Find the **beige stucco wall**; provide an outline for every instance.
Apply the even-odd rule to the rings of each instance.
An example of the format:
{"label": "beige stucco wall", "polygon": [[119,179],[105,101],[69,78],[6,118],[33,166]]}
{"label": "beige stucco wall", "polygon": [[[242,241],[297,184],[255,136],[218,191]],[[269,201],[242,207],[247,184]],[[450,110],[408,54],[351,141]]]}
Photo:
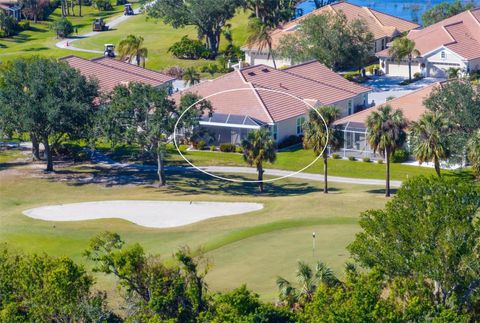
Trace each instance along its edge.
{"label": "beige stucco wall", "polygon": [[[252,66],[255,65],[259,65],[261,64],[269,66],[274,67],[273,61],[271,55],[269,58],[267,54],[263,54],[250,51],[245,51],[245,62]],[[291,60],[282,58],[280,57],[275,57],[275,63],[277,68],[285,67],[287,66],[291,66],[292,64]]]}

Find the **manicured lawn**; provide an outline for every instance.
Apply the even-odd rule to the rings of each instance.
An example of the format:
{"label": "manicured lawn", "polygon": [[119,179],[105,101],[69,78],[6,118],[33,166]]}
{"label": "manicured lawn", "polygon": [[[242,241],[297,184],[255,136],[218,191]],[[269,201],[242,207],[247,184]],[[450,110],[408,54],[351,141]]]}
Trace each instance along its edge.
{"label": "manicured lawn", "polygon": [[[11,38],[0,38],[0,61],[4,61],[20,57],[27,57],[35,55],[54,57],[60,57],[73,54],[87,58],[92,58],[99,55],[94,53],[74,52],[67,50],[59,49],[54,45],[59,41],[55,36],[54,32],[49,30],[49,25],[52,21],[60,18],[62,13],[58,7],[49,17],[49,21],[36,23],[30,22],[31,30],[24,31]],[[67,17],[78,30],[79,34],[91,31],[91,24],[95,18],[103,18],[107,21],[112,18],[122,14],[124,6],[114,6],[114,10],[110,11],[98,11],[92,7],[82,6],[82,17],[78,17],[78,5],[75,8],[76,17],[71,16]]]}
{"label": "manicured lawn", "polygon": [[[153,174],[132,174],[146,181],[146,185],[135,184],[131,181],[108,185],[71,182],[67,178],[91,173],[97,178],[102,177],[123,179],[125,174],[118,174],[113,171],[103,171],[77,166],[57,170],[57,175],[46,175],[38,168],[28,168],[5,164],[0,173],[0,242],[7,242],[14,248],[28,252],[45,252],[52,255],[67,255],[80,262],[85,263],[82,253],[91,237],[106,230],[118,232],[130,243],[139,242],[151,253],[161,253],[167,258],[180,246],[188,245],[194,249],[202,246],[215,263],[207,278],[212,290],[221,290],[238,286],[244,283],[261,294],[265,299],[273,300],[276,295],[275,280],[278,274],[294,280],[295,264],[300,259],[313,263],[311,232],[317,232],[317,248],[315,260],[324,260],[340,274],[348,255],[345,248],[359,229],[357,223],[359,214],[366,209],[383,207],[386,200],[376,187],[332,184],[332,193],[327,195],[321,193],[321,183],[293,180],[286,180],[266,185],[267,192],[263,195],[256,195],[255,185],[224,182],[199,174],[168,173],[169,187],[159,189],[149,185],[154,179]],[[30,219],[22,214],[24,210],[43,205],[87,201],[120,199],[259,202],[264,204],[264,209],[253,213],[212,219],[186,226],[169,229],[154,229],[141,227],[122,220],[111,219],[77,222],[48,222]],[[98,275],[99,288],[104,288],[113,294],[114,288],[113,280]]]}
{"label": "manicured lawn", "polygon": [[[145,14],[139,14],[122,23],[115,29],[87,38],[75,42],[74,46],[87,49],[103,50],[104,44],[109,43],[117,44],[121,39],[130,34],[144,37],[149,53],[146,67],[153,69],[162,69],[170,66],[177,65],[185,67],[190,66],[201,66],[210,62],[203,60],[183,60],[177,59],[167,52],[168,48],[175,42],[185,35],[196,39],[196,28],[190,27],[176,29],[159,21],[147,19]],[[59,41],[49,29],[49,21],[35,24],[31,23],[32,30],[25,31],[12,38],[0,39],[0,62],[19,57],[26,57],[36,55],[56,57],[75,55],[86,58],[94,58],[100,54],[60,49],[54,45]],[[82,17],[67,17],[78,29],[79,34],[91,31],[91,22],[98,17],[105,18],[108,25],[108,19],[122,14],[123,6],[115,6],[113,11],[100,12],[90,7],[82,7]],[[240,10],[237,15],[231,21],[234,43],[239,46],[244,44],[247,36],[247,23],[248,13]],[[50,20],[58,19],[60,15],[60,9],[58,9],[50,16]],[[222,37],[221,44],[222,48],[226,46],[228,42]],[[78,14],[78,6],[74,9]]]}
{"label": "manicured lawn", "polygon": [[[329,159],[328,162],[329,169],[328,170],[330,175],[356,178],[381,179],[385,177],[385,164],[381,165],[376,163],[366,163],[361,161],[339,160]],[[200,152],[194,151],[187,153],[186,157],[197,166],[213,165],[222,166],[247,166],[243,160],[241,154],[204,151]],[[277,156],[277,161],[273,164],[266,164],[266,168],[273,168],[298,171],[303,168],[313,161],[315,157],[311,151],[301,149],[290,152],[280,152]],[[391,166],[391,178],[395,180],[405,180],[412,176],[425,175],[435,175],[435,171],[431,168],[405,165],[393,163]],[[304,172],[323,174],[323,161],[319,160]],[[463,172],[447,171],[443,171],[444,174],[459,175],[463,175]],[[171,158],[177,160],[181,156],[175,156]]]}
{"label": "manicured lawn", "polygon": [[[97,36],[80,40],[74,43],[76,47],[87,49],[102,50],[105,43],[109,43],[118,44],[121,39],[130,34],[141,36],[145,39],[144,44],[148,51],[148,59],[145,67],[152,69],[163,69],[167,67],[176,65],[184,67],[193,66],[201,66],[210,62],[206,60],[188,60],[178,59],[174,57],[168,52],[168,48],[175,42],[180,40],[185,34],[192,38],[196,38],[197,33],[195,28],[190,26],[185,28],[175,29],[170,26],[158,21],[151,19],[147,19],[145,15],[139,15],[130,19],[118,26],[116,30],[110,31]],[[247,29],[246,27],[248,14],[240,10],[237,15],[230,22],[232,26],[232,33],[235,44],[240,46],[245,43],[247,36]],[[221,47],[223,48],[228,44],[222,36]]]}

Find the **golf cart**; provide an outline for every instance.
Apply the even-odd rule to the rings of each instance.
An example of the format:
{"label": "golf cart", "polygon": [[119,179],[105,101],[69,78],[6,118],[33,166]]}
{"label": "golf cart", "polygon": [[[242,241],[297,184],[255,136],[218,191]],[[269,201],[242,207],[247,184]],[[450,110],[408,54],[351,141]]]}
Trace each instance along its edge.
{"label": "golf cart", "polygon": [[133,12],[132,5],[130,3],[126,3],[128,4],[125,4],[124,9],[124,14],[125,16],[134,15],[134,10]]}
{"label": "golf cart", "polygon": [[114,58],[115,56],[115,45],[111,44],[105,44],[104,47],[104,55],[105,57],[109,57]]}
{"label": "golf cart", "polygon": [[109,26],[105,24],[105,23],[102,18],[96,18],[93,23],[93,27],[92,30],[97,32],[106,31],[109,29]]}

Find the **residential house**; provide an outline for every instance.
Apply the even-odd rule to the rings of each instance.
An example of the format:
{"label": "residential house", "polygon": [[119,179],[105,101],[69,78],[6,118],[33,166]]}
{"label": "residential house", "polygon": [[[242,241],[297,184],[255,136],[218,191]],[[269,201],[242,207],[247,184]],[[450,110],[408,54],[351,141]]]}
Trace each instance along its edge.
{"label": "residential house", "polygon": [[153,70],[146,69],[132,64],[107,57],[100,57],[89,60],[72,55],[60,59],[79,71],[83,75],[87,77],[92,77],[98,80],[101,92],[108,92],[114,89],[118,85],[126,85],[131,82],[135,82],[147,84],[156,87],[165,87],[171,93],[174,78]]}
{"label": "residential house", "polygon": [[[345,2],[338,2],[338,3],[327,5],[301,17],[284,24],[271,32],[272,46],[274,50],[279,46],[281,40],[285,35],[294,34],[298,28],[300,22],[304,19],[313,15],[318,15],[328,13],[337,14],[341,12],[345,15],[350,22],[356,19],[362,19],[367,25],[369,29],[374,35],[374,42],[372,45],[372,53],[385,49],[388,42],[402,33],[418,28],[418,24],[396,17],[365,7],[358,6]],[[242,50],[245,52],[245,60],[248,64],[253,65],[263,64],[273,66],[272,58],[270,57],[268,48],[263,48],[260,52],[257,44],[243,46]],[[289,66],[293,64],[289,58],[275,57],[276,66]]]}
{"label": "residential house", "polygon": [[[417,51],[421,54],[414,59],[412,66],[412,74],[421,72],[424,76],[442,78],[446,77],[446,71],[450,68],[457,68],[466,73],[480,70],[480,8],[469,10],[444,20],[420,30],[414,30],[410,31],[407,37],[415,42]],[[393,60],[387,48],[376,55],[380,60],[381,68],[385,74],[405,77],[409,75],[408,68],[408,61],[404,60],[400,62]]]}
{"label": "residential house", "polygon": [[364,157],[375,158],[375,155],[368,144],[367,137],[367,127],[366,123],[369,115],[380,107],[388,104],[394,109],[401,110],[408,122],[417,121],[427,110],[424,104],[424,100],[428,98],[434,89],[442,85],[442,83],[438,82],[408,94],[391,100],[385,103],[364,110],[337,120],[334,124],[340,127],[343,134],[344,142],[343,146],[340,150],[341,155],[346,156]]}
{"label": "residential house", "polygon": [[347,80],[316,61],[312,61],[282,70],[278,70],[266,65],[260,65],[239,69],[213,80],[202,82],[181,92],[175,93],[172,97],[178,102],[184,93],[195,93],[210,101],[213,107],[213,113],[202,117],[200,124],[212,134],[215,144],[226,143],[239,144],[246,136],[250,130],[262,127],[269,127],[274,139],[279,142],[292,135],[301,135],[303,131],[302,126],[306,118],[310,106],[334,105],[339,108],[344,117],[364,108],[368,103],[368,94],[370,89]]}
{"label": "residential house", "polygon": [[0,10],[4,12],[7,16],[12,16],[15,20],[20,21],[22,17],[22,15],[21,11],[22,7],[17,1],[13,0],[0,0]]}

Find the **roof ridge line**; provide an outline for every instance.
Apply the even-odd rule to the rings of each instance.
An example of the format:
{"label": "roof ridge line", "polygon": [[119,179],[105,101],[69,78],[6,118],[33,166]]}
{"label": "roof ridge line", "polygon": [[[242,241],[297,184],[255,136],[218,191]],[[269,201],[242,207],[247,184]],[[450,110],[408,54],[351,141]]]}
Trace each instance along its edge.
{"label": "roof ridge line", "polygon": [[[334,85],[316,80],[300,75],[287,71],[285,71],[285,73],[308,80],[313,82],[327,86],[333,88],[343,91],[353,94],[359,94],[352,91],[342,88],[338,87]],[[369,89],[365,87],[366,91],[364,92],[370,91],[372,90],[366,90]],[[341,77],[344,77],[340,75],[338,75]],[[362,93],[364,93],[363,91]]]}
{"label": "roof ridge line", "polygon": [[[136,72],[132,72],[124,69],[122,68],[117,68],[106,64],[102,64],[101,62],[90,60],[93,63],[119,70],[124,72],[133,74],[137,76],[149,79],[153,81],[157,81],[158,82],[159,80],[152,78],[148,76],[142,75]],[[158,73],[166,77],[169,77],[169,80],[165,81],[161,81],[164,82],[164,83],[170,81],[175,80],[175,78],[159,72],[148,69],[142,68],[144,69],[153,72]],[[126,64],[133,65],[131,64],[119,61],[116,62],[118,62]],[[135,67],[139,67],[140,66],[132,65]],[[97,60],[102,57],[98,57],[100,58],[96,58]]]}
{"label": "roof ridge line", "polygon": [[[275,122],[272,116],[266,106],[264,101],[263,100],[260,96],[256,89],[251,82],[246,82],[246,84],[248,84],[252,90],[252,91],[257,99],[261,104],[261,106],[268,117],[272,123],[276,123]],[[243,75],[242,76],[243,78]]]}

